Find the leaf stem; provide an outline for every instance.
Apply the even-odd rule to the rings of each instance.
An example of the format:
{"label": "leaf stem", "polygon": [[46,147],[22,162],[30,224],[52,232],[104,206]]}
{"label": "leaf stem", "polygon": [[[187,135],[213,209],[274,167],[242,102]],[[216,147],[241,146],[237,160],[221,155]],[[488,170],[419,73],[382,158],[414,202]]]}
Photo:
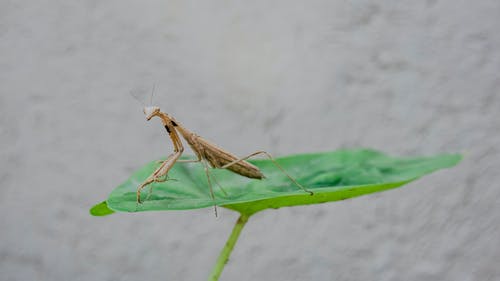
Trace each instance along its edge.
{"label": "leaf stem", "polygon": [[227,241],[219,256],[210,276],[208,280],[211,281],[215,281],[219,280],[219,278],[223,270],[225,265],[229,259],[229,257],[234,247],[243,228],[248,220],[249,216],[247,215],[241,214],[233,228],[232,232]]}

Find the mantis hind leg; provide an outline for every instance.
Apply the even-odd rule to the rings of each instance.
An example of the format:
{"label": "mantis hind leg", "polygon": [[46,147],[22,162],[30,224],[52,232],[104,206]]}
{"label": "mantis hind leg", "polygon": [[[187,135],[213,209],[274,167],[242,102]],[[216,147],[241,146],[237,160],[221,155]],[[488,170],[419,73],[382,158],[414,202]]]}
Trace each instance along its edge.
{"label": "mantis hind leg", "polygon": [[220,167],[218,167],[224,169],[229,167],[242,161],[244,161],[252,157],[256,156],[260,154],[263,154],[269,158],[275,166],[279,169],[297,186],[303,190],[311,195],[315,194],[314,193],[303,186],[299,183],[285,171],[283,167],[276,162],[276,161],[268,152],[264,151],[258,151],[246,156],[233,161]]}

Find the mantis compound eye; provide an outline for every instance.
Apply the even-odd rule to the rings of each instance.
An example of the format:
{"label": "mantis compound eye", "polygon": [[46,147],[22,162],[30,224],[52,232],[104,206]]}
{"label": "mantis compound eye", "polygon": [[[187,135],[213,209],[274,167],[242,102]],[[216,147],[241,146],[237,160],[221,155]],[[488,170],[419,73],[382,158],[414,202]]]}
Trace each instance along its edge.
{"label": "mantis compound eye", "polygon": [[158,110],[159,110],[159,108],[154,106],[147,106],[146,108],[145,106],[143,110],[146,115],[148,115],[152,114]]}
{"label": "mantis compound eye", "polygon": [[158,111],[159,113],[159,107],[155,106],[146,106],[148,107],[144,107],[143,111],[146,116],[147,116],[147,120],[151,119]]}

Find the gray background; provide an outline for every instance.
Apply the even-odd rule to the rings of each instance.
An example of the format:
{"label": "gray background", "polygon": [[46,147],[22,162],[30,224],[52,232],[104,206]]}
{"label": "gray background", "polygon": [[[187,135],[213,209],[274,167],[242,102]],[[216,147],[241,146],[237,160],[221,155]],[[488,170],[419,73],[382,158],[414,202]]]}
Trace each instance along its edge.
{"label": "gray background", "polygon": [[327,151],[342,148],[370,147],[398,156],[461,152],[466,158],[457,168],[441,171],[396,190],[335,203],[268,211],[255,215],[244,230],[221,280],[500,280],[500,175],[499,171],[500,117],[500,0],[467,1],[447,0],[409,1],[79,1],[0,1],[0,280],[205,280],[238,215],[224,209],[216,219],[211,208],[189,211],[113,215],[102,218],[90,217],[87,209],[103,199],[137,167],[172,151],[166,135],[158,120],[147,123],[139,105],[128,93],[133,91],[146,100],[153,83],[158,84],[154,102],[196,132],[240,156],[262,148],[277,156],[293,153]]}

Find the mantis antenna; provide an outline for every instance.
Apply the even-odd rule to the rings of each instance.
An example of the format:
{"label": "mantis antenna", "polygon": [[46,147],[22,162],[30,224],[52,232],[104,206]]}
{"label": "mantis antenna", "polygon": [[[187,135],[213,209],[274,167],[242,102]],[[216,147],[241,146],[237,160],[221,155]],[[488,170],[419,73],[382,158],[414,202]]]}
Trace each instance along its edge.
{"label": "mantis antenna", "polygon": [[153,83],[153,85],[150,98],[150,106],[154,105],[152,103],[154,92],[156,87],[156,83]]}
{"label": "mantis antenna", "polygon": [[[130,91],[129,94],[139,103],[144,107],[146,106],[144,102],[132,91]],[[148,105],[152,106],[153,97],[156,87],[156,83],[153,83],[153,85],[150,97],[150,104]]]}
{"label": "mantis antenna", "polygon": [[135,100],[139,103],[144,107],[145,105],[131,90],[129,93],[134,99]]}

